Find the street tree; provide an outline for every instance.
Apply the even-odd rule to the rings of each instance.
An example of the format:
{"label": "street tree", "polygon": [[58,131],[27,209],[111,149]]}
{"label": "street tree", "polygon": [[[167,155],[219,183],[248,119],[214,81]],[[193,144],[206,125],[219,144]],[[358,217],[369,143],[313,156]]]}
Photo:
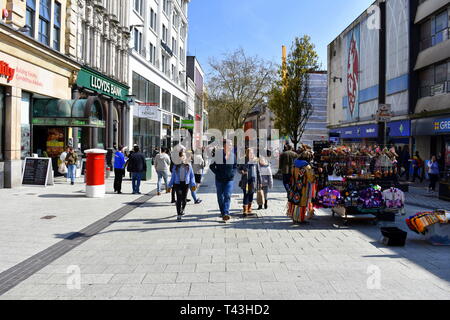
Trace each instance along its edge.
{"label": "street tree", "polygon": [[210,126],[223,131],[227,129],[241,129],[248,114],[252,108],[264,102],[268,95],[276,75],[276,70],[272,62],[263,60],[256,56],[248,56],[242,48],[230,53],[224,55],[223,59],[219,60],[211,58],[209,64],[212,70],[208,78],[208,109],[210,120]]}
{"label": "street tree", "polygon": [[306,35],[300,38],[297,37],[292,44],[286,63],[281,66],[279,71],[280,79],[273,87],[270,94],[269,107],[275,115],[275,127],[280,130],[280,134],[284,136],[288,136],[296,149],[301,140],[307,123],[313,111],[312,103],[310,103],[309,78],[309,73],[319,70],[318,56],[310,37]]}

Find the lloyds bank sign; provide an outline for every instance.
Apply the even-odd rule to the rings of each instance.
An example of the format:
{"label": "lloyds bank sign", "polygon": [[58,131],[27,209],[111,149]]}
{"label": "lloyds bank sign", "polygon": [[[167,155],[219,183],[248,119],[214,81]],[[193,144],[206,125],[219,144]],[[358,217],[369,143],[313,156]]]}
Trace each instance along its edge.
{"label": "lloyds bank sign", "polygon": [[112,79],[106,77],[98,73],[88,69],[82,68],[78,74],[77,83],[78,86],[87,88],[92,90],[106,95],[122,101],[127,101],[127,96],[129,92],[129,88],[126,86]]}

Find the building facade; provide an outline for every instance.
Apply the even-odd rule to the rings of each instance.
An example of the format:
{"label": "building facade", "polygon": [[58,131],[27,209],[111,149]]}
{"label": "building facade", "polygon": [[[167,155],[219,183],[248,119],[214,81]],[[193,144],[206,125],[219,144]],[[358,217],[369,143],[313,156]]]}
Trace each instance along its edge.
{"label": "building facade", "polygon": [[202,148],[206,140],[205,133],[208,129],[208,114],[205,107],[206,99],[204,80],[205,75],[200,63],[195,56],[187,56],[187,75],[188,87],[190,88],[188,98],[188,111],[189,115],[193,114],[194,125],[193,132],[193,148]]}
{"label": "building facade", "polygon": [[131,46],[129,76],[133,98],[133,143],[140,145],[146,155],[150,157],[154,148],[165,147],[171,148],[178,141],[174,141],[173,133],[176,129],[180,129],[184,120],[194,119],[194,110],[188,110],[187,61],[186,57],[187,47],[188,15],[188,0],[158,0],[133,0],[130,9],[130,29],[132,33]]}
{"label": "building facade", "polygon": [[[64,135],[67,133],[56,129],[57,122],[66,120],[55,117],[71,108],[71,105],[62,101],[71,101],[72,87],[76,81],[81,66],[64,54],[67,43],[65,38],[66,26],[66,12],[68,1],[42,0],[0,0],[0,9],[2,14],[0,24],[0,187],[13,188],[21,185],[22,165],[23,160],[33,154],[49,157],[59,156],[58,152],[65,144]],[[45,115],[39,112],[42,101],[60,101],[52,105],[45,111]],[[52,118],[53,126],[41,123],[44,115],[49,122]],[[89,121],[83,114],[79,120]]]}
{"label": "building facade", "polygon": [[314,141],[328,141],[327,114],[327,71],[322,71],[324,72],[309,73],[309,101],[312,106],[312,113],[305,127],[301,142],[308,145],[313,146]]}
{"label": "building facade", "polygon": [[[344,142],[367,143],[382,143],[386,141],[390,144],[410,146],[411,152],[418,151],[425,159],[437,154],[449,155],[450,141],[448,124],[450,119],[450,97],[449,93],[450,69],[450,46],[449,27],[450,5],[449,1],[432,0],[387,0],[377,1],[337,38],[328,47],[329,86],[328,93],[328,110],[330,134]],[[377,123],[375,116],[379,104],[390,104],[393,116],[390,121]]]}
{"label": "building facade", "polygon": [[66,43],[65,49],[67,56],[81,64],[82,68],[78,74],[77,81],[73,88],[72,99],[77,100],[85,100],[87,104],[92,105],[92,116],[98,120],[97,125],[89,128],[74,128],[72,136],[74,146],[78,149],[95,148],[111,149],[117,145],[131,146],[131,128],[132,115],[128,105],[129,93],[128,81],[129,69],[129,44],[130,40],[129,17],[130,0],[79,0],[77,1],[68,1]]}

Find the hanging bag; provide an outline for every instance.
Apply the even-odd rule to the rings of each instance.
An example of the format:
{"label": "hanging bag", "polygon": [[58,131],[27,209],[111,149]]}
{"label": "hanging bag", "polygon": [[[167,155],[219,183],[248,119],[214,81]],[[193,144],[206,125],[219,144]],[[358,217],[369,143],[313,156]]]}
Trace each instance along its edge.
{"label": "hanging bag", "polygon": [[261,206],[265,204],[265,199],[264,192],[260,187],[257,192],[257,202],[258,206]]}

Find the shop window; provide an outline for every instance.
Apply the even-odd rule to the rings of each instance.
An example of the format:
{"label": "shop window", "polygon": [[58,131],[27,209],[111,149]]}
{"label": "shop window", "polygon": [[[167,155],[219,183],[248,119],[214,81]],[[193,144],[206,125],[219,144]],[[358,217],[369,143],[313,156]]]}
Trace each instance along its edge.
{"label": "shop window", "polygon": [[168,92],[164,90],[163,89],[162,96],[162,109],[163,109],[170,112],[171,110],[171,94]]}
{"label": "shop window", "polygon": [[30,114],[31,96],[29,93],[23,92],[21,102],[21,158],[23,159],[27,157],[31,156],[31,135]]}
{"label": "shop window", "polygon": [[51,10],[50,12],[51,4],[51,0],[40,0],[39,22],[39,38],[38,40],[42,43],[46,45],[50,45],[50,22]]}
{"label": "shop window", "polygon": [[0,86],[0,161],[4,161],[4,153],[5,143],[4,139],[5,129],[5,100],[4,102],[5,97],[4,92],[4,88]]}

